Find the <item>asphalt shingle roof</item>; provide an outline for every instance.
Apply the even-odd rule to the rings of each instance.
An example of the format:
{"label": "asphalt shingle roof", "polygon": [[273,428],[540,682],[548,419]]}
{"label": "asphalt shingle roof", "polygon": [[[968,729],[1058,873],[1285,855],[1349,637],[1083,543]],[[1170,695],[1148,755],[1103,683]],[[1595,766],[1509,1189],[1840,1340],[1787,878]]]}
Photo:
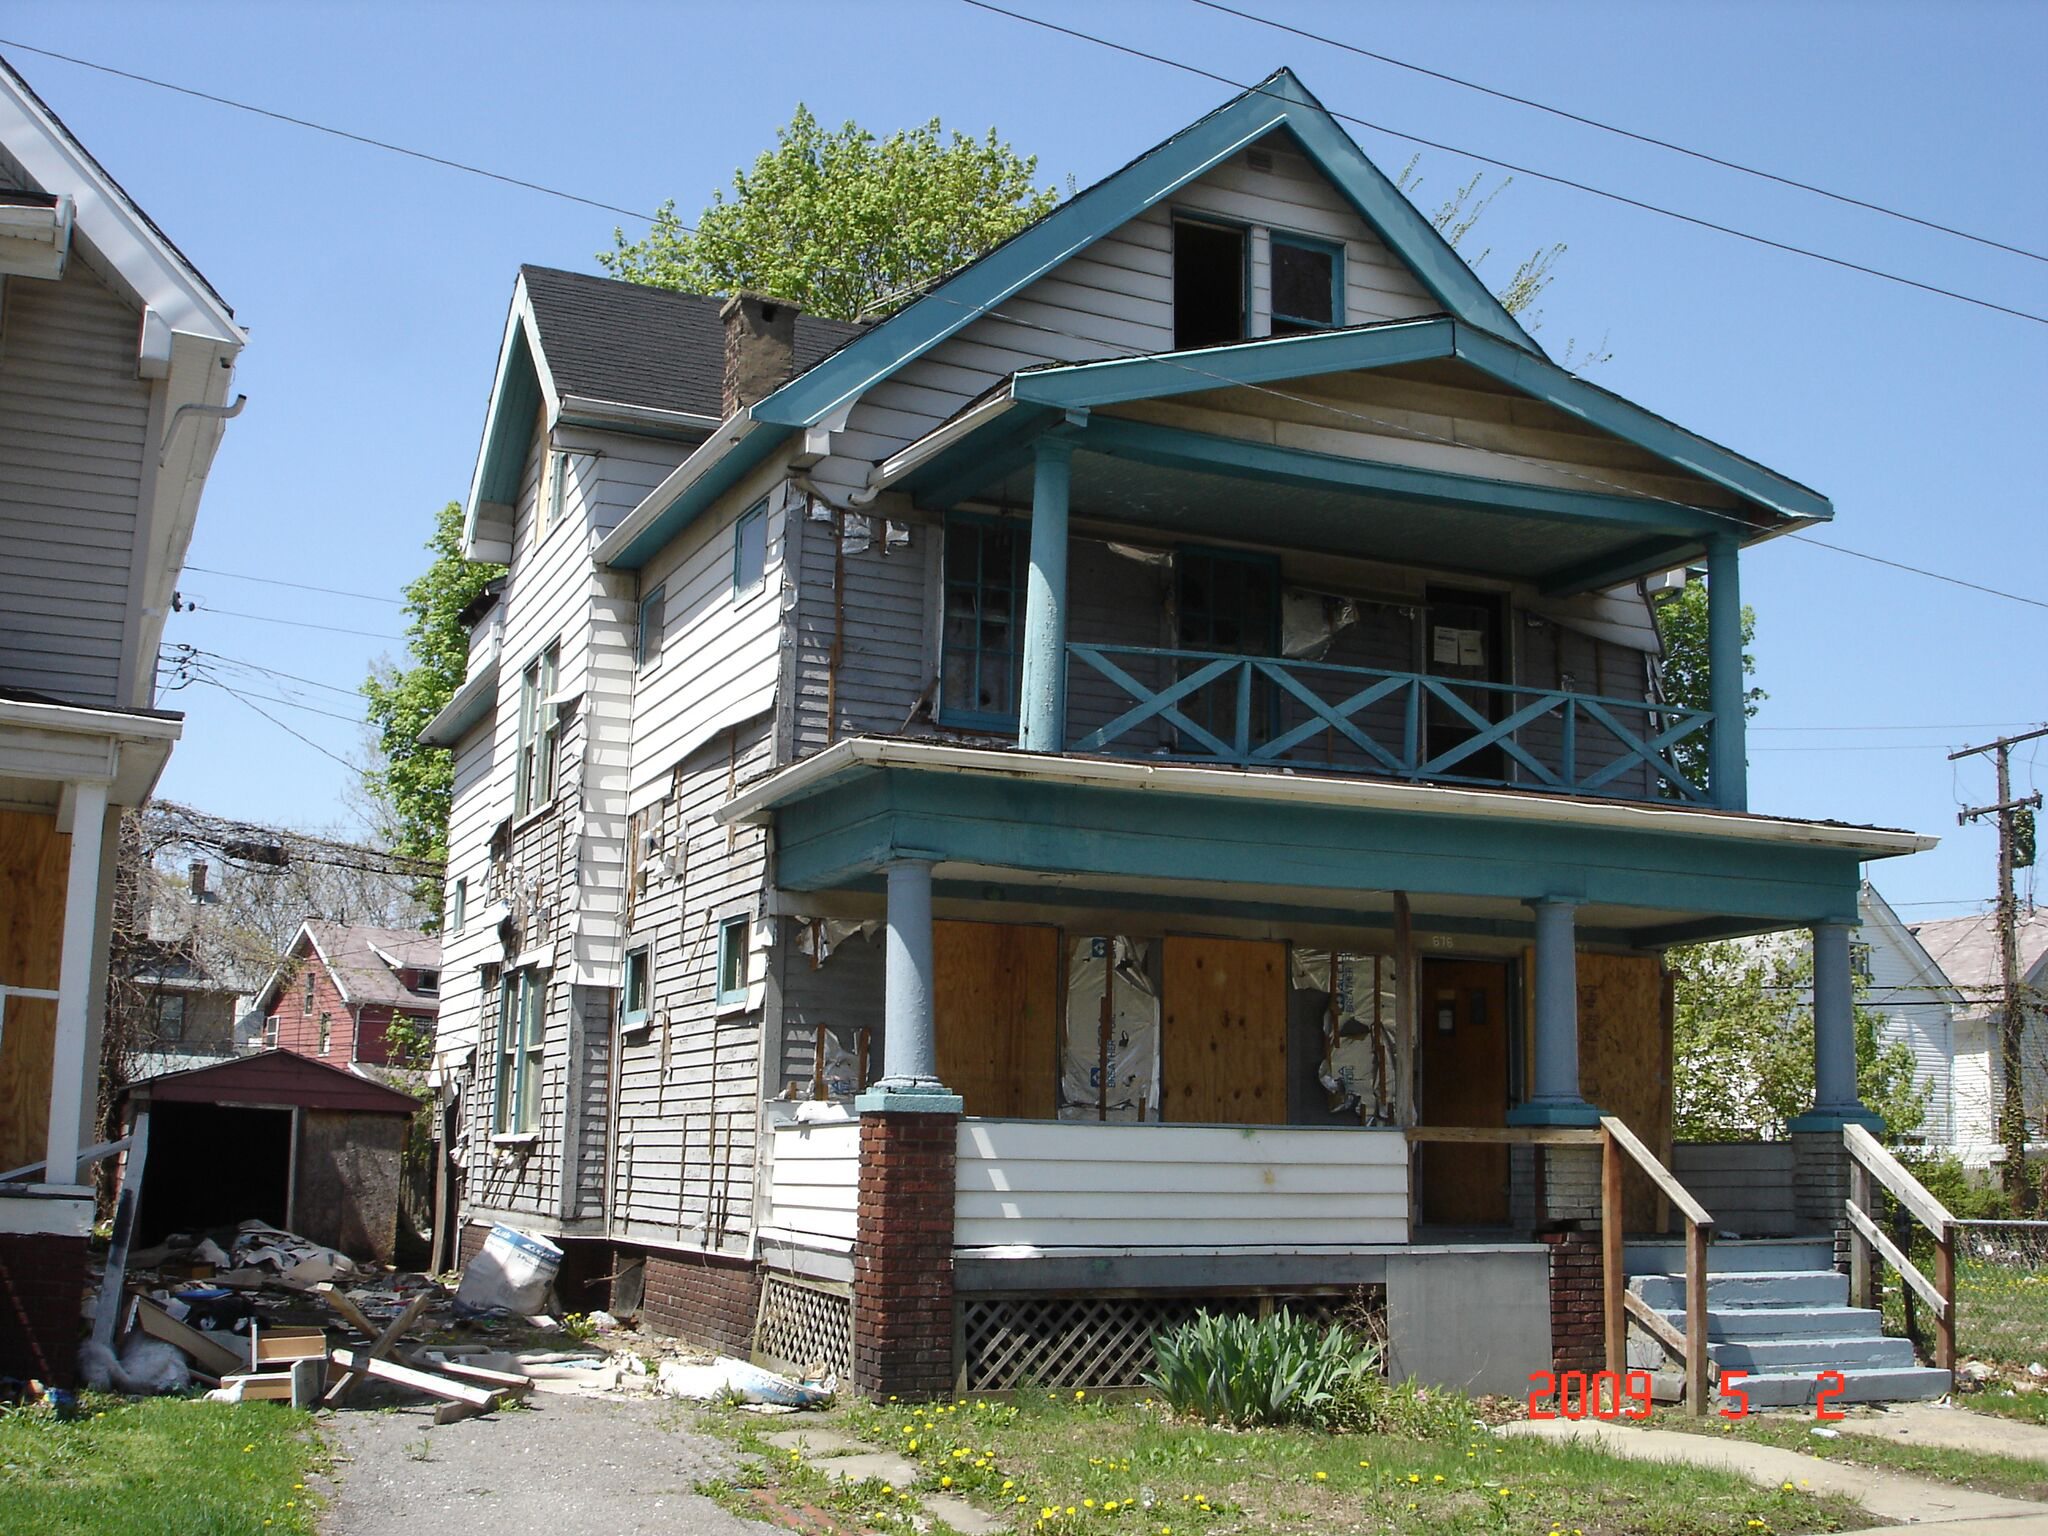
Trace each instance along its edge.
{"label": "asphalt shingle roof", "polygon": [[[2001,989],[1999,941],[1995,913],[1980,914],[1912,924],[1911,931],[1948,980],[1970,1001],[1978,1001]],[[2025,978],[2048,954],[2048,909],[2021,910],[2016,929],[2019,972]]]}
{"label": "asphalt shingle roof", "polygon": [[[520,268],[540,334],[547,367],[560,395],[721,417],[724,333],[719,317],[720,298],[679,292],[577,272],[529,265]],[[801,374],[863,330],[860,325],[798,314],[795,332],[795,370]]]}
{"label": "asphalt shingle roof", "polygon": [[305,926],[350,1004],[383,1004],[431,1013],[438,1010],[438,994],[416,992],[401,985],[394,969],[381,957],[388,956],[403,968],[437,970],[440,965],[440,939],[417,931],[308,920]]}

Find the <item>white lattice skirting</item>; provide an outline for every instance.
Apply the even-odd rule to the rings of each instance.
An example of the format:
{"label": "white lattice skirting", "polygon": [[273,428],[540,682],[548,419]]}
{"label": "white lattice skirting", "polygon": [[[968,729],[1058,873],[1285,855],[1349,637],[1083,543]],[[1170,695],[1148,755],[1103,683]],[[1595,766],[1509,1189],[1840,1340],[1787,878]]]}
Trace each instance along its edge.
{"label": "white lattice skirting", "polygon": [[771,1272],[764,1274],[756,1323],[754,1353],[762,1362],[807,1378],[837,1377],[844,1384],[852,1375],[852,1298],[846,1286],[806,1280]]}

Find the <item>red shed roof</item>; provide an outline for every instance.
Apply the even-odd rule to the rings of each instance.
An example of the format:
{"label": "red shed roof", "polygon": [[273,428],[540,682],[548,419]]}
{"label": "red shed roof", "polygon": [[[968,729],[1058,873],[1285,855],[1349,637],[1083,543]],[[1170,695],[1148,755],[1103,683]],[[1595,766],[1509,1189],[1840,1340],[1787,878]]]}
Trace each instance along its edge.
{"label": "red shed roof", "polygon": [[126,1091],[130,1096],[161,1102],[184,1102],[255,1106],[291,1105],[304,1108],[410,1115],[420,1106],[414,1097],[348,1070],[286,1051],[275,1049],[225,1059],[215,1064],[160,1075],[131,1083]]}

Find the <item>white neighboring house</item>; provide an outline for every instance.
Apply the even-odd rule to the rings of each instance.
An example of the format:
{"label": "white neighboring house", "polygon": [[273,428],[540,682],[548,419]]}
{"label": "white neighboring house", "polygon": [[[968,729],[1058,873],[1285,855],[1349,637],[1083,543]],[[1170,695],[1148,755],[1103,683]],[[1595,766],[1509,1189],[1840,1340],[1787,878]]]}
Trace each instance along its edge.
{"label": "white neighboring house", "polygon": [[1858,1005],[1884,1017],[1879,1036],[1888,1044],[1904,1044],[1914,1053],[1916,1079],[1926,1092],[1926,1115],[1917,1138],[1930,1149],[1962,1154],[1956,1140],[1956,1012],[1959,994],[1917,935],[1920,926],[1907,926],[1876,889],[1865,883],[1859,902],[1861,921],[1852,944],[1852,963],[1863,989]]}
{"label": "white neighboring house", "polygon": [[[1998,1115],[2004,1089],[2000,1042],[2002,995],[1996,915],[1985,913],[1915,924],[1907,931],[1949,989],[1952,1026],[1948,1079],[1949,1148],[1970,1168],[1986,1169],[2000,1161]],[[2041,1004],[2048,981],[2048,910],[2021,910],[2018,926],[2018,956],[2023,1006],[2027,1013],[2022,1046],[2030,1155],[2044,1150],[2044,1115],[2048,1115],[2048,1015]]]}

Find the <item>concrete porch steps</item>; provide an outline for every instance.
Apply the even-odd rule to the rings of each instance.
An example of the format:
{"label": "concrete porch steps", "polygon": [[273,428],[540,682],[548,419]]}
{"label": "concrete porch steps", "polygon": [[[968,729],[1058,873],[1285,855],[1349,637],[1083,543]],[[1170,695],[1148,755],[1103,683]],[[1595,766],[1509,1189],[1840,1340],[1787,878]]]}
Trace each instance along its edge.
{"label": "concrete porch steps", "polygon": [[[1813,1405],[1821,1372],[1840,1371],[1846,1383],[1837,1403],[1935,1399],[1951,1389],[1949,1373],[1917,1365],[1910,1341],[1884,1336],[1880,1312],[1848,1306],[1848,1277],[1832,1269],[1832,1244],[1799,1240],[1754,1240],[1717,1243],[1708,1248],[1707,1327],[1712,1379],[1731,1369],[1748,1373],[1740,1385],[1754,1408]],[[1682,1243],[1653,1242],[1628,1245],[1629,1288],[1682,1334],[1686,1325]],[[1673,1364],[1647,1332],[1631,1324],[1628,1353],[1630,1367],[1657,1374],[1660,1397],[1679,1385]]]}

